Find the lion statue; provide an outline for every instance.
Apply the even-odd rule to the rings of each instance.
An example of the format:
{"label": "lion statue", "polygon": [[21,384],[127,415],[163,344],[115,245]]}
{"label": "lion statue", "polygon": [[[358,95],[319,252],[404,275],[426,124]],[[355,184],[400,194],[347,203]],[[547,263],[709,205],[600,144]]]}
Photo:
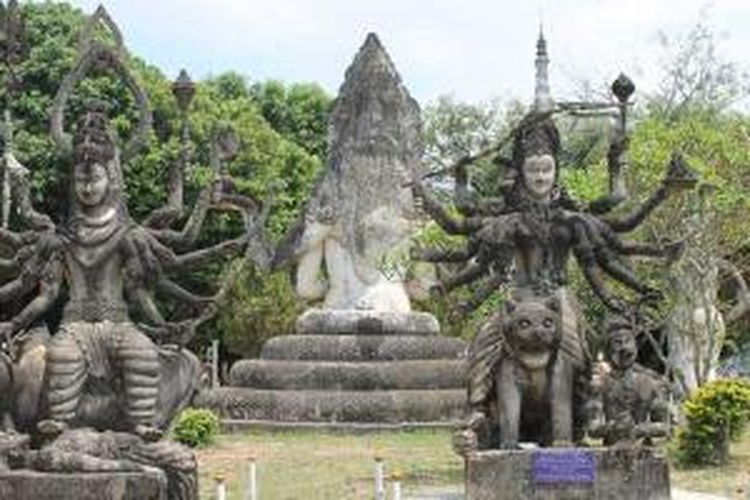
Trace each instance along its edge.
{"label": "lion statue", "polygon": [[480,449],[497,448],[514,449],[522,442],[534,442],[543,446],[559,446],[570,445],[584,435],[584,410],[590,370],[590,362],[585,343],[577,331],[566,331],[561,301],[554,295],[543,297],[531,294],[507,299],[503,308],[480,329],[470,348],[468,386],[471,415],[454,436],[454,447],[460,455]]}

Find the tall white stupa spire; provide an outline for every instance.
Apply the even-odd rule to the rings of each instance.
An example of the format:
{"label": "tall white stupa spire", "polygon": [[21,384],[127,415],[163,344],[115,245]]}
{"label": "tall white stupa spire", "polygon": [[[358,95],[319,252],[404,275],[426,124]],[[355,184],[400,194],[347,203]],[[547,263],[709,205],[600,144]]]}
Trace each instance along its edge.
{"label": "tall white stupa spire", "polygon": [[554,106],[554,102],[551,96],[548,75],[549,57],[548,59],[546,42],[541,24],[540,25],[539,36],[536,46],[537,49],[535,63],[536,71],[534,109],[538,112],[544,112],[551,111]]}

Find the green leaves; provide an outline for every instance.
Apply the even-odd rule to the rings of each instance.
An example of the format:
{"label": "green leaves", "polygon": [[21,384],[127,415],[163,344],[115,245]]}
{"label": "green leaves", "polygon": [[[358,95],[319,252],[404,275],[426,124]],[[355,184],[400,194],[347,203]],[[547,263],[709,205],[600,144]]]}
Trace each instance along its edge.
{"label": "green leaves", "polygon": [[742,379],[720,379],[703,385],[688,398],[682,406],[686,422],[684,426],[679,428],[673,442],[673,449],[678,462],[684,465],[723,464],[728,458],[728,441],[736,441],[740,436],[750,419],[750,382]]}
{"label": "green leaves", "polygon": [[220,425],[219,418],[211,410],[205,409],[201,409],[187,408],[180,413],[172,427],[171,432],[172,436],[179,442],[190,447],[196,447],[211,444],[220,430]]}

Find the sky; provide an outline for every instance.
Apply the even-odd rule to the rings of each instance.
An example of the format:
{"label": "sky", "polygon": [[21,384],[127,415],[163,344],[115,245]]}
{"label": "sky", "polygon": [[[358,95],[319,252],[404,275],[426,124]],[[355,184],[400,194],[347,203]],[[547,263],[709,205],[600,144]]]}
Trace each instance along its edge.
{"label": "sky", "polygon": [[[749,70],[750,64],[750,0],[369,0],[102,0],[104,5],[121,28],[128,49],[174,77],[183,66],[196,79],[234,70],[254,81],[276,79],[288,82],[316,82],[334,95],[343,80],[344,71],[369,32],[376,32],[392,58],[407,88],[423,105],[446,93],[460,100],[472,102],[518,98],[530,102],[533,92],[535,43],[541,22],[548,45],[552,94],[559,100],[574,97],[583,80],[599,86],[614,79],[621,71],[631,76],[639,89],[649,93],[657,87],[665,57],[657,40],[659,32],[674,40],[701,21],[710,26],[718,40],[718,56]],[[72,3],[90,14],[100,2],[92,0],[76,0]]]}

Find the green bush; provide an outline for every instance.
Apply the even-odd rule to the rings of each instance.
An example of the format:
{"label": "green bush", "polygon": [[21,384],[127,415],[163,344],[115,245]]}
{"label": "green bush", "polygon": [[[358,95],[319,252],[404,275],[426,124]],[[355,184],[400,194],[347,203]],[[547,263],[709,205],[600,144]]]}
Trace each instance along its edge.
{"label": "green bush", "polygon": [[674,453],[678,463],[685,465],[704,465],[725,463],[728,458],[729,443],[738,439],[750,417],[750,381],[738,379],[722,379],[705,384],[692,394],[684,403],[683,410],[686,422],[677,430],[674,443]]}
{"label": "green bush", "polygon": [[172,433],[173,437],[179,442],[191,447],[195,447],[210,444],[220,429],[218,417],[210,410],[206,409],[202,409],[188,408],[181,412],[173,426]]}

